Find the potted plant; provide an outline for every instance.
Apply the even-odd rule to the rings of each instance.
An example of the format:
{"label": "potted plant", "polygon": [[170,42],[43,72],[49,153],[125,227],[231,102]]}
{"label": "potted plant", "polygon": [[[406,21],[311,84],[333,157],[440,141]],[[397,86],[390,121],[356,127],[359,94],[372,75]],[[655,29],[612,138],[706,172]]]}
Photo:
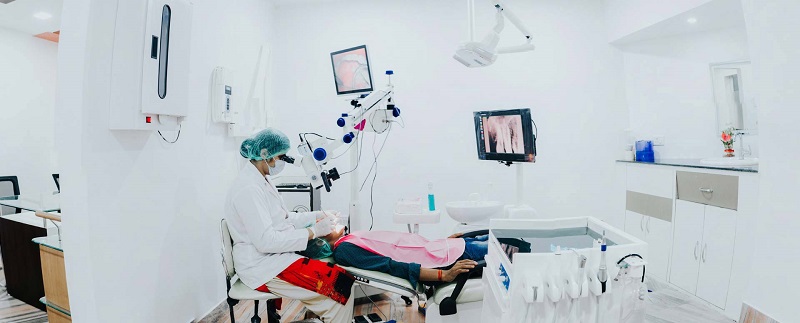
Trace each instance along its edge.
{"label": "potted plant", "polygon": [[721,141],[725,149],[724,151],[725,153],[724,157],[734,157],[734,151],[733,147],[734,139],[734,128],[730,127],[722,131],[721,137]]}

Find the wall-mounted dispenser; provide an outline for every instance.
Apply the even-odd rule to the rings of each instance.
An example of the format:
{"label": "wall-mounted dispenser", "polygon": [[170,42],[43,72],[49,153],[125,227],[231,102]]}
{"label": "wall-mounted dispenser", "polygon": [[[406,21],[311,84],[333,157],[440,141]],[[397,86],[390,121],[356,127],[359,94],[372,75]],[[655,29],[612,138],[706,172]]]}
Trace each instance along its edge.
{"label": "wall-mounted dispenser", "polygon": [[238,86],[234,89],[233,74],[229,69],[218,66],[212,71],[212,81],[210,98],[212,119],[214,123],[233,123],[235,110],[233,106],[234,100],[234,90],[238,97],[240,95]]}
{"label": "wall-mounted dispenser", "polygon": [[184,0],[151,0],[147,1],[118,1],[113,43],[113,52],[110,100],[110,130],[178,130],[182,120],[188,113],[189,78],[192,16],[192,4]]}

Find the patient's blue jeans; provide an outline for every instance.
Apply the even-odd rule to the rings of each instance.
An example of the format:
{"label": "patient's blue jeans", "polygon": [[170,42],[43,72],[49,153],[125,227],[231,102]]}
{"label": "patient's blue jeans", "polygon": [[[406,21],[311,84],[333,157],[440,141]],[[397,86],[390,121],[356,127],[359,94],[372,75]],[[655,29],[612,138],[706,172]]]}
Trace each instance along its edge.
{"label": "patient's blue jeans", "polygon": [[468,259],[478,261],[483,260],[486,255],[488,251],[488,235],[481,235],[473,238],[464,238],[465,242],[465,251],[459,259]]}

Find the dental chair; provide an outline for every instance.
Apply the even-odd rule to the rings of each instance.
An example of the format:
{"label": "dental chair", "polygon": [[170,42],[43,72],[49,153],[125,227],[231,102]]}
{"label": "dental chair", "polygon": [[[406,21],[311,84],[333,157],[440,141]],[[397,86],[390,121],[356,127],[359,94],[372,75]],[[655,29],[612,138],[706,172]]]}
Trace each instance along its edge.
{"label": "dental chair", "polygon": [[220,226],[222,241],[222,263],[226,278],[227,302],[229,306],[231,322],[236,322],[233,307],[241,301],[246,301],[250,300],[254,301],[254,312],[250,323],[261,323],[258,307],[260,301],[266,301],[267,307],[268,323],[280,323],[280,316],[277,311],[275,300],[280,299],[279,296],[269,293],[264,293],[250,288],[243,283],[236,275],[232,252],[232,246],[233,242],[226,220],[222,218]]}

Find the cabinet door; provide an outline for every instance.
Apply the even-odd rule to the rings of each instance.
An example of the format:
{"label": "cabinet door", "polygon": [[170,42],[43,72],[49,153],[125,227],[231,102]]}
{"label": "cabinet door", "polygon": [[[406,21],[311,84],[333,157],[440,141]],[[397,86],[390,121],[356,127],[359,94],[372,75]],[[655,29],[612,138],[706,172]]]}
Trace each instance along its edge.
{"label": "cabinet door", "polygon": [[703,230],[705,206],[700,204],[678,200],[676,202],[676,212],[673,220],[674,230],[674,242],[672,252],[672,260],[670,268],[670,282],[682,289],[692,294],[696,294]]}
{"label": "cabinet door", "polygon": [[646,235],[644,230],[645,220],[646,216],[630,211],[626,211],[625,226],[625,232],[630,234],[646,242]]}
{"label": "cabinet door", "polygon": [[645,228],[647,232],[648,254],[648,260],[647,273],[662,281],[666,281],[668,272],[670,252],[672,247],[672,223],[653,217],[646,217],[645,222]]}
{"label": "cabinet door", "polygon": [[737,211],[710,206],[706,206],[702,246],[700,254],[700,265],[696,295],[701,298],[721,308],[725,308],[732,267],[735,239]]}

